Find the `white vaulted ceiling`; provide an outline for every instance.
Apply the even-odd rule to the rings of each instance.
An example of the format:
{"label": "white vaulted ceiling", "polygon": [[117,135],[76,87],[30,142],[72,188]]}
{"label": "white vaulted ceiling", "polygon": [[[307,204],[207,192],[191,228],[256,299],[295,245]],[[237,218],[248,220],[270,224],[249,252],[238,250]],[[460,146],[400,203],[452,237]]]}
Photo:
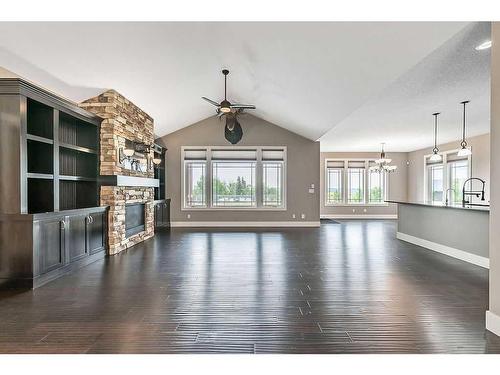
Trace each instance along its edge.
{"label": "white vaulted ceiling", "polygon": [[[476,110],[479,125],[471,124],[471,131],[482,131],[484,104],[480,106],[486,71],[489,85],[489,64],[484,65],[489,52],[479,54],[472,48],[489,30],[489,24],[451,23],[344,22],[338,23],[0,23],[0,66],[75,101],[80,101],[110,88],[116,89],[150,114],[155,120],[155,133],[162,136],[214,114],[214,108],[199,98],[205,96],[220,101],[223,95],[222,67],[229,67],[228,94],[229,100],[257,105],[255,115],[314,140],[321,139],[323,150],[378,151],[380,141],[386,141],[392,151],[406,150],[431,143],[432,129],[427,132],[429,112],[443,110],[443,122],[456,123],[453,113],[459,100],[471,98],[471,117]],[[439,108],[431,109],[429,104],[440,104]],[[466,48],[474,54],[467,56]]]}

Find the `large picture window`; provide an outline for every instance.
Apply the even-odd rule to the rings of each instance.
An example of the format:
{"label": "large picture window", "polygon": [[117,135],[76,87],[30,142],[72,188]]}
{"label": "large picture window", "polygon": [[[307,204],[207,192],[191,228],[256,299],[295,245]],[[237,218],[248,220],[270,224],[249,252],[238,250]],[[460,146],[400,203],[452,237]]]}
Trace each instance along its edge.
{"label": "large picture window", "polygon": [[229,209],[284,209],[286,193],[285,179],[286,163],[286,148],[269,149],[264,147],[258,147],[245,149],[237,147],[208,147],[201,150],[185,147],[183,151],[184,169],[184,204],[183,209],[198,208]]}
{"label": "large picture window", "polygon": [[251,161],[250,162],[240,161],[214,161],[212,164],[212,205],[215,207],[256,207],[255,173],[256,163]]}

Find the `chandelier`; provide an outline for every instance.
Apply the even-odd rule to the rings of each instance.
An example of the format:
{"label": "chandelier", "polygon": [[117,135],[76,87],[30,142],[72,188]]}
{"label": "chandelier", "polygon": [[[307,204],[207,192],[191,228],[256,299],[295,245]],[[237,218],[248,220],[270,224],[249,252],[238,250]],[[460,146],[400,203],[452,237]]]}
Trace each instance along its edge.
{"label": "chandelier", "polygon": [[375,165],[374,165],[370,167],[370,171],[374,171],[379,173],[384,172],[390,173],[395,171],[398,167],[394,165],[390,165],[390,164],[392,160],[388,158],[386,158],[386,153],[385,155],[384,147],[385,143],[382,143],[382,150],[379,159],[375,160]]}

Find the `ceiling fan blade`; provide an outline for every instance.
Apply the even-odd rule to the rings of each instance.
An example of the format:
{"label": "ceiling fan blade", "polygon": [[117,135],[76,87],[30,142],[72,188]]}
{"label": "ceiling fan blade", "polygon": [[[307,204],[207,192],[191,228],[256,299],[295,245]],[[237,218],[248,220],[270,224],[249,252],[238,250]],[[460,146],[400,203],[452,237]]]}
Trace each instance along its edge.
{"label": "ceiling fan blade", "polygon": [[215,106],[219,107],[220,105],[220,104],[212,100],[207,98],[208,97],[203,97],[201,98]]}
{"label": "ceiling fan blade", "polygon": [[243,104],[231,104],[231,108],[235,108],[250,109],[256,109],[256,107],[255,105]]}

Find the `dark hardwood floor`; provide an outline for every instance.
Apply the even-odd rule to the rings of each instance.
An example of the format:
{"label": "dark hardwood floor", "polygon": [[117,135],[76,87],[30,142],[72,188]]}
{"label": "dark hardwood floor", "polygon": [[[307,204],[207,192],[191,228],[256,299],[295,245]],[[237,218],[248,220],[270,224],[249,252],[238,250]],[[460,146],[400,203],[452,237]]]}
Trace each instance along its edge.
{"label": "dark hardwood floor", "polygon": [[0,352],[5,353],[490,353],[500,353],[500,338],[484,330],[488,296],[488,271],[483,269],[395,239],[395,221],[350,221],[324,224],[319,228],[300,228],[241,231],[235,230],[173,229],[131,249],[124,254],[102,260],[33,291],[0,291]]}

